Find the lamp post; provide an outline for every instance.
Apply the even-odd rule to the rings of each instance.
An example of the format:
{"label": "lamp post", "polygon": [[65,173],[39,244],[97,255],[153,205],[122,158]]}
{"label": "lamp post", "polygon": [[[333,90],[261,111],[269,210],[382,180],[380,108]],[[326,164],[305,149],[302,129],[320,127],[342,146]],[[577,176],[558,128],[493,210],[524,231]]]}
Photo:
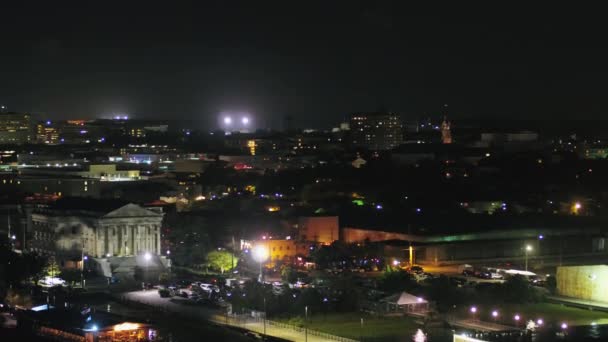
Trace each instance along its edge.
{"label": "lamp post", "polygon": [[263,323],[264,335],[266,335],[266,311],[267,313],[266,304],[266,299],[265,294],[263,299],[264,309],[264,318]]}
{"label": "lamp post", "polygon": [[260,270],[259,278],[259,282],[262,283],[263,281],[263,271],[262,267],[264,262],[267,260],[268,256],[268,250],[265,246],[261,245],[258,245],[253,248],[253,257],[255,261],[259,262]]}
{"label": "lamp post", "polygon": [[533,250],[531,245],[526,245],[524,249],[525,249],[525,271],[528,271],[528,253]]}
{"label": "lamp post", "polygon": [[364,319],[362,318],[360,318],[360,325],[361,329],[360,332],[361,330],[360,337],[360,341],[363,341],[363,333],[364,329],[363,331]]}
{"label": "lamp post", "polygon": [[305,342],[307,342],[307,324],[308,310],[308,306],[305,306],[305,320],[304,324],[305,330]]}
{"label": "lamp post", "polygon": [[144,278],[148,278],[148,270],[150,261],[152,257],[150,253],[148,252],[147,251],[144,255],[145,263],[145,274]]}

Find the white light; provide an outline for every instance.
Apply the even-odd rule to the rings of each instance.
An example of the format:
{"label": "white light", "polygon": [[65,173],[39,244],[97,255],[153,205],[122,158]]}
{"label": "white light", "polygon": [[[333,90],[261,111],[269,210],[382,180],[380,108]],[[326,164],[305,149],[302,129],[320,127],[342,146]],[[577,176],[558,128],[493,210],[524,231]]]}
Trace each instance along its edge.
{"label": "white light", "polygon": [[167,250],[166,253],[168,255],[170,255],[171,254],[170,250]]}
{"label": "white light", "polygon": [[520,320],[520,317],[517,313],[514,317],[515,320],[518,321]]}
{"label": "white light", "polygon": [[538,325],[541,325],[545,322],[541,319],[538,319],[537,322]]}
{"label": "white light", "polygon": [[109,258],[111,255],[110,253],[107,253],[106,256],[107,257]]}
{"label": "white light", "polygon": [[146,261],[150,261],[152,257],[150,253],[148,252],[146,252],[144,256],[144,257]]}
{"label": "white light", "polygon": [[249,122],[249,118],[247,117],[243,117],[241,120],[241,121],[243,125],[247,125]]}
{"label": "white light", "polygon": [[477,312],[477,308],[474,306],[470,308],[470,312],[472,313],[476,313]]}
{"label": "white light", "polygon": [[568,327],[568,326],[565,322],[561,324],[561,328],[563,329],[567,329]]}
{"label": "white light", "polygon": [[395,266],[399,265],[400,262],[398,260],[394,260],[393,263],[394,267]]}
{"label": "white light", "polygon": [[499,316],[498,315],[498,313],[496,310],[492,312],[492,316],[495,317]]}
{"label": "white light", "polygon": [[91,329],[93,331],[97,331],[98,329],[97,325],[93,325]]}
{"label": "white light", "polygon": [[253,256],[256,261],[261,263],[265,261],[268,257],[268,252],[267,248],[262,245],[258,245],[253,248]]}
{"label": "white light", "polygon": [[232,121],[231,117],[225,117],[224,120],[224,124],[229,125],[233,122]]}
{"label": "white light", "polygon": [[526,251],[531,251],[532,250],[532,246],[528,245],[526,247]]}

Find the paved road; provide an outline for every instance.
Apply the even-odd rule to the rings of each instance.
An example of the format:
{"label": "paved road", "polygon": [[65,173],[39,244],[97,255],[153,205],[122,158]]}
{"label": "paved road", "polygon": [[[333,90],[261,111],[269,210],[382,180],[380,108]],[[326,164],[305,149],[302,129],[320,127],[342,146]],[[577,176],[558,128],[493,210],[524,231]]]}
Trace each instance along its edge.
{"label": "paved road", "polygon": [[[226,324],[248,329],[262,334],[264,330],[264,322],[259,320],[234,317],[229,317],[210,308],[199,305],[192,304],[187,300],[180,298],[161,298],[156,290],[149,290],[147,291],[138,291],[123,293],[122,296],[128,300],[156,307],[166,311],[176,313],[197,319],[208,320],[220,324]],[[314,335],[316,332],[305,333],[304,331],[296,331],[292,329],[273,325],[269,323],[266,326],[266,332],[268,335],[294,341],[323,342],[337,341],[323,336],[318,336]]]}

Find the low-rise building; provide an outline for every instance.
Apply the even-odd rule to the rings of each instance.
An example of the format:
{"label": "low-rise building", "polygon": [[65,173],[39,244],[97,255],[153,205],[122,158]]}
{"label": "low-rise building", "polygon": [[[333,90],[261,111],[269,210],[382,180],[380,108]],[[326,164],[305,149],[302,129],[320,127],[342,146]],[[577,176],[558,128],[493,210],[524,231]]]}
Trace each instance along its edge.
{"label": "low-rise building", "polygon": [[49,205],[35,205],[26,207],[26,218],[25,222],[30,241],[27,245],[29,249],[45,254],[53,255],[63,263],[67,261],[81,260],[83,254],[99,258],[111,256],[132,256],[144,253],[161,254],[161,225],[163,214],[158,212],[147,209],[135,204],[111,200],[95,200],[79,198],[63,198]]}

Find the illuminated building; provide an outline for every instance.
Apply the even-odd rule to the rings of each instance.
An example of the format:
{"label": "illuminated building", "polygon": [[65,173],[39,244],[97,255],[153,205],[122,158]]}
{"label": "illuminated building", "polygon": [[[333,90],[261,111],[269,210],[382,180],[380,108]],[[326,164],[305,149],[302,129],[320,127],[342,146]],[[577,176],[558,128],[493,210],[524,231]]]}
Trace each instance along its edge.
{"label": "illuminated building", "polygon": [[269,239],[265,240],[260,240],[255,242],[255,245],[262,245],[267,248],[269,253],[269,257],[268,261],[287,261],[291,260],[296,256],[297,252],[295,241],[291,240],[276,240]]}
{"label": "illuminated building", "polygon": [[256,153],[256,141],[254,140],[248,140],[247,143],[247,147],[249,148],[249,152],[253,157]]}
{"label": "illuminated building", "polygon": [[319,216],[313,216],[309,217],[300,217],[298,224],[299,241],[315,242],[328,245],[339,239],[339,221],[337,216],[327,216],[323,217]]}
{"label": "illuminated building", "polygon": [[59,132],[57,128],[52,126],[50,121],[46,121],[48,122],[38,124],[36,128],[36,138],[39,143],[48,144],[57,144],[59,141]]}
{"label": "illuminated building", "polygon": [[5,144],[23,144],[31,142],[33,139],[33,132],[30,120],[31,119],[30,114],[24,113],[14,113],[10,112],[8,113],[0,113],[0,143]]}
{"label": "illuminated building", "polygon": [[401,145],[403,138],[401,117],[397,114],[391,113],[359,113],[351,115],[350,124],[351,136],[353,145],[367,148],[371,150],[389,150]]}
{"label": "illuminated building", "polygon": [[61,262],[80,259],[81,253],[98,258],[108,256],[134,256],[144,253],[161,254],[161,247],[160,230],[163,214],[153,210],[144,208],[138,205],[118,201],[96,200],[81,198],[63,198],[45,206],[40,205],[26,209],[27,230],[31,237],[31,241],[27,245],[34,251],[49,255],[54,255]]}
{"label": "illuminated building", "polygon": [[587,265],[583,266],[558,266],[556,276],[557,291],[560,296],[592,301],[608,302],[608,293],[606,290],[606,284],[608,281],[608,265]]}

